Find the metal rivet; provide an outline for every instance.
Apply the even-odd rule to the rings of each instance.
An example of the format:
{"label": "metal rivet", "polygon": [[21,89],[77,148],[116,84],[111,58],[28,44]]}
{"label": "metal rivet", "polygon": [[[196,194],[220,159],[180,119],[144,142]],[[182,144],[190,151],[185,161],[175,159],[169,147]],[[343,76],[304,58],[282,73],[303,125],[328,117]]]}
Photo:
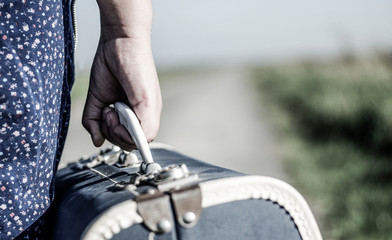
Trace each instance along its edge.
{"label": "metal rivet", "polygon": [[135,165],[139,163],[139,159],[137,158],[136,154],[128,152],[127,153],[123,152],[125,153],[121,153],[119,157],[119,162],[128,166]]}
{"label": "metal rivet", "polygon": [[152,189],[149,189],[147,192],[147,193],[153,195],[151,194],[155,194],[156,190]]}
{"label": "metal rivet", "polygon": [[187,224],[189,224],[196,220],[196,215],[192,212],[186,212],[183,216],[183,221]]}
{"label": "metal rivet", "polygon": [[158,230],[165,233],[170,231],[172,227],[170,221],[169,221],[165,219],[164,219],[160,221],[159,221],[157,225]]}

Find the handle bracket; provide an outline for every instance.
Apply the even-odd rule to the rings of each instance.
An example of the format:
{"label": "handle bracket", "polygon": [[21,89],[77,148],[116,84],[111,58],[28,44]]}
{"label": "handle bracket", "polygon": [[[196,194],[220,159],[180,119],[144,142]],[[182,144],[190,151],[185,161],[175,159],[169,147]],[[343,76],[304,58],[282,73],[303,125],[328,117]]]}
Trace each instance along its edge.
{"label": "handle bracket", "polygon": [[141,170],[146,173],[151,173],[161,169],[160,165],[154,162],[149,146],[144,133],[142,129],[138,119],[130,107],[125,104],[121,102],[116,102],[114,105],[115,109],[119,116],[120,121],[128,131],[130,133],[131,137],[140,153],[142,158],[143,162],[141,166]]}

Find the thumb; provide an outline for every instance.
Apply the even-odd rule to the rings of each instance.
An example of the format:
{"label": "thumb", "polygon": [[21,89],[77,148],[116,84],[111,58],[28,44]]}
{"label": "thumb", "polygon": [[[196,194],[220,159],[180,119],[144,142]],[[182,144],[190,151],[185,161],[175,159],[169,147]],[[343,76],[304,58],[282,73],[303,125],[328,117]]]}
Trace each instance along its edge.
{"label": "thumb", "polygon": [[154,140],[157,135],[160,123],[160,105],[156,106],[151,106],[147,107],[142,105],[143,104],[137,104],[139,105],[133,107],[133,110],[138,118],[140,122],[142,128],[145,134],[145,136],[148,142],[150,142]]}
{"label": "thumb", "polygon": [[82,124],[86,130],[90,133],[91,138],[93,142],[96,147],[100,147],[104,143],[105,139],[101,132],[100,125],[102,113],[102,109],[104,108],[103,104],[98,100],[89,92],[86,101],[83,113],[82,122]]}

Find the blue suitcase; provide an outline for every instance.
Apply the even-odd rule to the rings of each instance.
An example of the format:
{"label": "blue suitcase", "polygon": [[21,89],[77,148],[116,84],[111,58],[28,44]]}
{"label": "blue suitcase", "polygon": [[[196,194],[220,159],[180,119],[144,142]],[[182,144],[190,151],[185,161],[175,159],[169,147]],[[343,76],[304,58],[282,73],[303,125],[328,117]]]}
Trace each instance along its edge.
{"label": "blue suitcase", "polygon": [[129,132],[139,151],[128,152],[114,146],[108,148],[95,155],[88,157],[59,170],[56,177],[57,187],[56,202],[54,206],[56,217],[53,239],[81,239],[85,240],[112,239],[118,240],[127,239],[244,239],[315,240],[322,238],[310,209],[302,197],[290,186],[276,179],[258,176],[249,176],[230,170],[208,164],[185,156],[165,147],[155,148],[151,151],[138,120],[130,108],[122,103],[116,103],[115,107],[121,122]]}
{"label": "blue suitcase", "polygon": [[268,177],[247,175],[227,169],[211,165],[185,156],[167,147],[158,146],[151,150],[154,160],[162,166],[160,170],[145,175],[141,170],[142,160],[138,151],[126,152],[117,147],[110,147],[97,154],[73,163],[58,171],[56,178],[56,194],[53,208],[56,214],[53,238],[57,240],[70,239],[81,239],[86,240],[107,239],[242,239],[317,240],[322,238],[316,222],[306,202],[296,190],[284,182]]}

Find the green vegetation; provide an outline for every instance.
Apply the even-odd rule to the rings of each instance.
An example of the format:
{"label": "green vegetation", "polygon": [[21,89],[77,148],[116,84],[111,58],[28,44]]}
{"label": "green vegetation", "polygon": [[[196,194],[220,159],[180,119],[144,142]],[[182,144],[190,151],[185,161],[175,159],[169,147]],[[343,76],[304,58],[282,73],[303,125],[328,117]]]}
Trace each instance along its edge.
{"label": "green vegetation", "polygon": [[322,216],[322,228],[325,239],[387,240],[392,238],[392,54],[379,54],[374,57],[345,59],[328,62],[306,62],[290,65],[257,68],[254,74],[265,105],[269,106],[271,116],[279,129],[283,143],[282,151],[291,173],[304,194],[309,196],[317,213]]}
{"label": "green vegetation", "polygon": [[89,82],[89,72],[77,72],[72,90],[71,95],[73,101],[84,101],[87,95],[88,86]]}

